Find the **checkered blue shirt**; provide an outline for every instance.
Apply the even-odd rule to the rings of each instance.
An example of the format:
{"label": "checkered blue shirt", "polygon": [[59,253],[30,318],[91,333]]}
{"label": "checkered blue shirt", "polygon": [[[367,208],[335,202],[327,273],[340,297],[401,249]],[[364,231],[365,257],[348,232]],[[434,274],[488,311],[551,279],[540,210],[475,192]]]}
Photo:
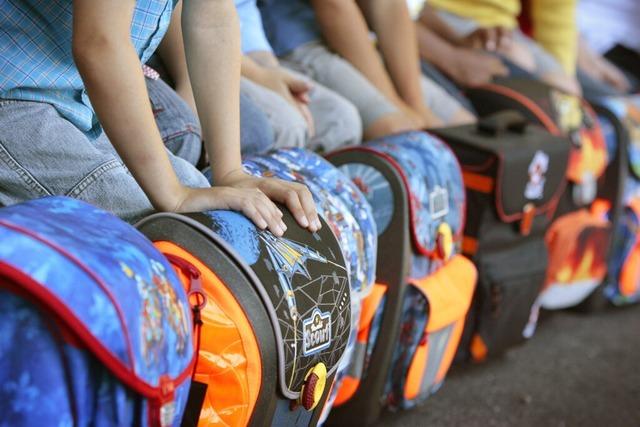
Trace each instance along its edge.
{"label": "checkered blue shirt", "polygon": [[[89,136],[97,136],[100,132],[100,126],[84,89],[83,83],[72,58],[72,0],[0,0],[0,98],[41,102],[52,104],[60,114]],[[137,0],[131,27],[131,39],[142,62],[146,61],[156,48],[168,28],[172,11],[177,0]]]}

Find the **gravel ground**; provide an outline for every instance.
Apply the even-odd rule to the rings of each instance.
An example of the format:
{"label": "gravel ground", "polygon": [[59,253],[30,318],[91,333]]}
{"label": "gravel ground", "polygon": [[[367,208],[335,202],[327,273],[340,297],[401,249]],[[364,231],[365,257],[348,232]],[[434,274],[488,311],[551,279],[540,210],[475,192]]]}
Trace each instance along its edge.
{"label": "gravel ground", "polygon": [[531,341],[513,350],[501,358],[482,365],[457,367],[449,375],[442,389],[422,407],[416,410],[384,415],[378,426],[457,426],[472,427],[479,426],[592,427],[640,427],[640,307],[629,307],[622,309],[611,309],[587,315],[570,312],[556,313],[544,321]]}

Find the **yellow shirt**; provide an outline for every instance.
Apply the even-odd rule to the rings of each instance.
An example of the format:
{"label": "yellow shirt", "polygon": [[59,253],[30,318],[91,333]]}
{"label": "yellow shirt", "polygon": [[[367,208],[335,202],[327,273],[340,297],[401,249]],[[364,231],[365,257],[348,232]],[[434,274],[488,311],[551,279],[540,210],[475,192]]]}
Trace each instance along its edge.
{"label": "yellow shirt", "polygon": [[[565,71],[571,75],[575,73],[577,50],[576,0],[531,0],[531,18],[533,29],[533,37],[543,48],[557,59]],[[517,20],[521,10],[521,2],[517,0],[428,0],[427,3],[435,8],[476,21],[482,27],[501,26],[508,28],[514,28],[518,25]]]}

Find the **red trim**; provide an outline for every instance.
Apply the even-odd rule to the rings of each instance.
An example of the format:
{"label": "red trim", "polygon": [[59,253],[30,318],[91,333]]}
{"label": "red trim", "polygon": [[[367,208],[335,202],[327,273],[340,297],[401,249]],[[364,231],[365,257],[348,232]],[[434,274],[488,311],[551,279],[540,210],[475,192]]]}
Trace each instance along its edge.
{"label": "red trim", "polygon": [[[409,197],[408,201],[410,222],[411,223],[410,232],[413,243],[418,253],[431,258],[437,257],[437,251],[435,248],[433,251],[426,248],[419,242],[416,232],[416,215],[412,201],[415,199],[406,175],[400,165],[394,158],[387,154],[362,145],[362,146],[353,147],[340,150],[330,153],[324,157],[330,158],[342,153],[349,152],[365,152],[383,159],[389,163],[399,174]],[[466,220],[466,198],[463,194],[463,202],[460,228],[454,236],[456,241],[462,238],[462,233]],[[438,138],[435,137],[429,133],[429,136],[437,140],[455,157],[450,148]],[[462,176],[462,171],[456,158],[460,175]]]}
{"label": "red trim", "polygon": [[[3,261],[0,261],[0,278],[5,278],[6,282],[0,284],[4,288],[20,293],[24,289],[36,301],[43,304],[46,309],[64,325],[69,333],[83,342],[102,364],[106,366],[119,381],[137,393],[151,400],[166,402],[166,396],[160,386],[155,387],[142,380],[118,358],[111,353],[85,326],[68,307],[67,305],[45,287],[30,276]],[[182,373],[172,380],[168,380],[174,389],[191,376],[191,370],[195,361],[195,354],[188,366]],[[167,382],[160,384],[166,386]]]}
{"label": "red trim", "polygon": [[483,89],[497,93],[517,101],[530,111],[550,133],[556,136],[562,136],[562,133],[552,118],[538,105],[533,101],[524,95],[510,88],[496,84],[490,83],[478,87],[473,89]]}
{"label": "red trim", "polygon": [[[502,204],[502,182],[504,161],[501,155],[498,154],[499,162],[498,169],[498,173],[496,181],[496,209],[499,216],[503,222],[513,222],[522,219],[524,215],[523,212],[507,215]],[[535,208],[536,216],[546,212],[554,213],[560,198],[564,192],[567,184],[567,180],[563,179],[554,194],[548,202],[541,206]],[[562,176],[565,177],[567,172],[568,164],[566,165]]]}
{"label": "red trim", "polygon": [[71,261],[92,279],[102,290],[107,296],[113,305],[115,309],[124,334],[127,347],[127,355],[131,365],[131,369],[135,372],[134,356],[133,351],[132,344],[126,322],[122,310],[117,301],[104,281],[80,260],[64,248],[56,243],[49,240],[31,230],[0,219],[0,225],[25,235],[48,246],[61,254]]}

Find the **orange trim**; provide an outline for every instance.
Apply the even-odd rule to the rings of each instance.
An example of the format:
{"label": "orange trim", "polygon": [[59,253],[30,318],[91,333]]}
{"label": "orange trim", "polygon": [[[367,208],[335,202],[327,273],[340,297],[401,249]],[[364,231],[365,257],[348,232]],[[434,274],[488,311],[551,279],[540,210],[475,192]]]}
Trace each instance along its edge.
{"label": "orange trim", "polygon": [[488,353],[488,349],[482,337],[478,334],[474,334],[470,346],[470,352],[472,357],[474,361],[478,362],[482,362],[486,360]]}
{"label": "orange trim", "polygon": [[624,263],[620,276],[619,288],[621,295],[628,297],[632,296],[637,292],[640,279],[640,244],[637,239],[635,244]]}
{"label": "orange trim", "polygon": [[428,340],[419,345],[413,356],[412,362],[407,375],[404,392],[405,399],[410,400],[416,398],[419,394],[425,372],[427,368],[429,349],[429,345]]}
{"label": "orange trim", "polygon": [[491,193],[494,191],[495,183],[494,179],[483,175],[471,172],[463,171],[462,175],[463,177],[465,187],[471,190],[484,193]]}
{"label": "orange trim", "polygon": [[[594,216],[602,218],[610,211],[611,205],[610,201],[603,199],[596,199],[593,203],[591,207],[591,212]],[[640,199],[638,202],[640,203]],[[640,209],[640,204],[639,207]]]}
{"label": "orange trim", "polygon": [[634,212],[639,219],[640,219],[640,198],[633,198],[628,204],[629,208]]}
{"label": "orange trim", "polygon": [[[190,262],[201,273],[203,289],[208,298],[208,302],[201,312],[202,325],[197,369],[194,378],[197,381],[209,384],[198,426],[248,425],[261,389],[262,369],[259,347],[252,327],[244,311],[228,288],[214,272],[197,258],[171,242],[154,242],[155,246],[162,252],[182,258]],[[181,270],[175,269],[187,287],[189,283]]]}
{"label": "orange trim", "polygon": [[[425,335],[442,329],[457,322],[464,324],[465,316],[469,309],[474,292],[477,279],[477,270],[473,263],[461,255],[456,255],[443,267],[431,275],[418,280],[410,279],[410,284],[421,291],[428,300],[430,309],[428,322],[425,331]],[[414,355],[408,371],[404,394],[406,399],[413,399],[419,394],[422,381],[427,366],[429,349],[427,341],[419,346]],[[453,346],[455,350],[447,349],[447,357],[451,355],[450,359],[442,360],[450,365],[454,352],[458,345],[461,332],[450,338],[449,346]]]}
{"label": "orange trim", "polygon": [[536,213],[536,207],[531,203],[527,203],[523,209],[523,213],[520,225],[520,232],[522,236],[527,236],[530,234],[533,223]]}
{"label": "orange trim", "polygon": [[[375,283],[370,293],[362,302],[362,306],[357,337],[357,343],[366,344],[369,339],[370,330],[372,321],[379,308],[381,302],[387,291],[388,286],[383,284]],[[350,376],[346,376],[341,383],[333,406],[336,407],[351,399],[358,389],[361,380]]]}
{"label": "orange trim", "polygon": [[339,390],[334,401],[333,407],[337,407],[343,404],[351,399],[358,389],[360,384],[360,380],[356,378],[349,376],[345,376],[342,380]]}
{"label": "orange trim", "polygon": [[468,236],[464,236],[462,242],[462,252],[468,255],[475,255],[478,249],[478,240],[474,238]]}
{"label": "orange trim", "polygon": [[515,100],[523,105],[531,111],[534,115],[547,130],[547,131],[556,136],[561,136],[562,132],[552,118],[537,104],[526,96],[508,87],[491,83],[489,84],[483,85],[479,88],[487,90],[491,90],[502,95]]}
{"label": "orange trim", "polygon": [[387,291],[387,285],[375,283],[369,295],[362,301],[362,305],[358,333],[358,342],[367,342],[372,320],[378,310],[378,309],[383,298]]}

